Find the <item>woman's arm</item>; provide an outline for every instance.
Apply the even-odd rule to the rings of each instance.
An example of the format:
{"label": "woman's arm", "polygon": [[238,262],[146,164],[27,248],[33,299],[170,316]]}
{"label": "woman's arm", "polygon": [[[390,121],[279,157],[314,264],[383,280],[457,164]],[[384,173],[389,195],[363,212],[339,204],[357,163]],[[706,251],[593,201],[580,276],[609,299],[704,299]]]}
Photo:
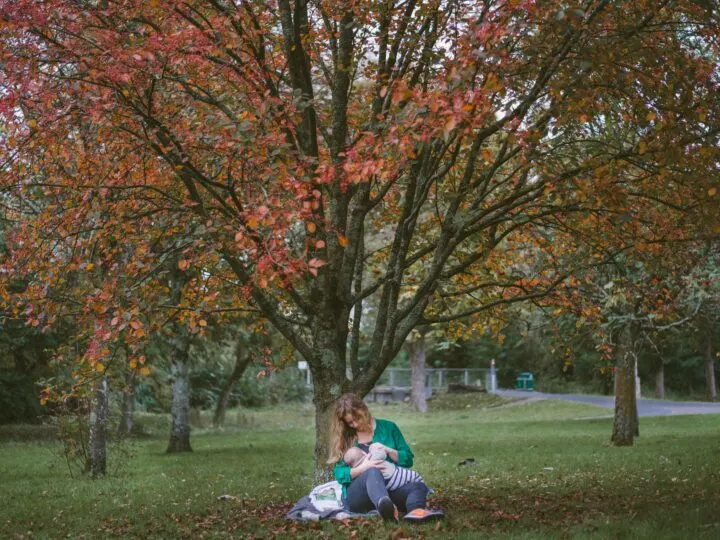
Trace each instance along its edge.
{"label": "woman's arm", "polygon": [[384,460],[380,460],[364,459],[360,464],[355,467],[350,469],[350,478],[354,479],[362,474],[370,468],[381,468],[381,466],[384,462]]}
{"label": "woman's arm", "polygon": [[349,485],[354,479],[362,474],[369,468],[380,468],[384,462],[384,460],[377,460],[365,459],[355,467],[352,468],[343,461],[341,460],[334,466],[334,474],[337,482],[343,485]]}
{"label": "woman's arm", "polygon": [[393,423],[392,437],[395,448],[394,452],[396,453],[397,457],[396,462],[399,466],[408,468],[412,467],[414,458],[413,453],[398,427]]}
{"label": "woman's arm", "polygon": [[383,437],[384,443],[378,442],[372,444],[377,445],[382,447],[390,460],[403,467],[411,467],[413,462],[413,454],[398,427],[393,423],[388,421],[389,429]]}
{"label": "woman's arm", "polygon": [[337,482],[343,485],[347,486],[352,482],[353,478],[351,474],[351,467],[341,460],[336,463],[334,467],[334,475]]}
{"label": "woman's arm", "polygon": [[366,461],[361,464],[357,466],[350,469],[350,476],[353,480],[359,476],[364,472],[367,470],[367,461]]}

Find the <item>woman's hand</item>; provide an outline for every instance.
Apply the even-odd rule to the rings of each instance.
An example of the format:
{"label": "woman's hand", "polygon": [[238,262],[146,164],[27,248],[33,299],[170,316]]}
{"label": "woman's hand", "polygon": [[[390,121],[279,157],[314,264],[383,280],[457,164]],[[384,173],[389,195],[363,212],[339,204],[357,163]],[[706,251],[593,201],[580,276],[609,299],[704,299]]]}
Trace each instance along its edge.
{"label": "woman's hand", "polygon": [[369,469],[374,468],[380,469],[382,473],[383,466],[386,462],[383,460],[373,460],[368,458],[364,460],[357,466],[351,469],[351,478],[354,479],[361,475]]}
{"label": "woman's hand", "polygon": [[388,462],[384,460],[380,461],[379,460],[379,465],[375,468],[379,469],[383,476],[390,476],[387,474],[392,472],[391,468],[394,468],[395,466]]}
{"label": "woman's hand", "polygon": [[379,460],[367,459],[360,465],[365,467],[363,472],[371,468],[376,468],[381,470],[382,466],[385,462],[384,460]]}

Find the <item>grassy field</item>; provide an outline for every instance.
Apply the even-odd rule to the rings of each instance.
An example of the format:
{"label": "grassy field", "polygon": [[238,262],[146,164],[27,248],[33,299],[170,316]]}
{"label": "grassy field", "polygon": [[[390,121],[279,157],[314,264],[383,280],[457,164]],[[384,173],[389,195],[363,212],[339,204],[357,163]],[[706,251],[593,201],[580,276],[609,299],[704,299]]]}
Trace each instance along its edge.
{"label": "grassy field", "polygon": [[[414,449],[417,469],[437,492],[431,503],[445,509],[449,517],[438,524],[386,526],[376,520],[314,524],[287,522],[282,516],[309,488],[313,439],[311,406],[296,405],[273,409],[230,411],[228,426],[221,431],[200,427],[193,432],[193,454],[165,455],[167,418],[142,414],[137,419],[145,435],[131,444],[131,454],[109,464],[119,471],[104,480],[71,479],[54,443],[28,442],[30,428],[3,428],[0,432],[0,538],[56,538],[139,537],[158,538],[243,537],[360,538],[599,538],[720,538],[720,415],[641,419],[641,436],[632,448],[614,448],[608,444],[612,424],[605,410],[583,405],[550,401],[513,403],[491,396],[438,396],[426,415],[413,414],[404,404],[371,407],[376,416],[397,421]],[[465,458],[474,458],[475,465],[458,466]],[[234,496],[229,500],[217,500],[223,494]],[[208,422],[203,416],[196,421],[201,426]]]}

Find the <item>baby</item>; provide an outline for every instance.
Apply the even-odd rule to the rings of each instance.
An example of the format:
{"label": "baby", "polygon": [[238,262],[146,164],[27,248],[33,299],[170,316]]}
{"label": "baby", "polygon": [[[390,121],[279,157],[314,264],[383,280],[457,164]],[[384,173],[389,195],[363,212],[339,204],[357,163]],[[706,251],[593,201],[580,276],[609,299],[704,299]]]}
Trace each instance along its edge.
{"label": "baby", "polygon": [[[386,486],[389,491],[395,490],[411,482],[424,482],[422,476],[414,470],[400,467],[389,461],[386,461],[386,466],[381,471],[385,480]],[[371,444],[367,453],[357,447],[352,447],[346,451],[343,457],[345,463],[354,468],[367,459],[378,460],[386,460],[387,456],[384,449],[381,445]]]}

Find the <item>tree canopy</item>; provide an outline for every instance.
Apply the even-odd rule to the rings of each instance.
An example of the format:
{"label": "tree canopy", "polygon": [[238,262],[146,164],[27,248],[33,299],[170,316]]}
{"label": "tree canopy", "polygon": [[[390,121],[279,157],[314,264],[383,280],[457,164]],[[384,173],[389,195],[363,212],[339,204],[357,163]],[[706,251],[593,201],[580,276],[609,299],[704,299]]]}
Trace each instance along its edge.
{"label": "tree canopy", "polygon": [[[414,0],[296,1],[164,0],[0,0],[0,113],[3,119],[3,200],[11,222],[5,272],[20,272],[29,284],[13,307],[41,328],[70,313],[86,322],[85,361],[99,363],[120,339],[139,354],[146,335],[159,329],[170,312],[182,312],[190,327],[201,329],[210,313],[236,309],[258,309],[309,362],[315,384],[317,461],[323,461],[328,407],[341,392],[367,393],[416,325],[473,318],[496,305],[544,296],[568,279],[566,231],[573,222],[601,234],[607,220],[642,224],[673,215],[668,209],[693,210],[702,231],[712,220],[706,204],[717,194],[718,134],[717,12],[695,0],[653,1]],[[365,301],[377,306],[365,369],[352,373],[347,344]],[[184,306],[172,305],[170,290],[181,282]],[[661,228],[665,242],[684,228]],[[596,234],[598,244],[614,240]]]}

